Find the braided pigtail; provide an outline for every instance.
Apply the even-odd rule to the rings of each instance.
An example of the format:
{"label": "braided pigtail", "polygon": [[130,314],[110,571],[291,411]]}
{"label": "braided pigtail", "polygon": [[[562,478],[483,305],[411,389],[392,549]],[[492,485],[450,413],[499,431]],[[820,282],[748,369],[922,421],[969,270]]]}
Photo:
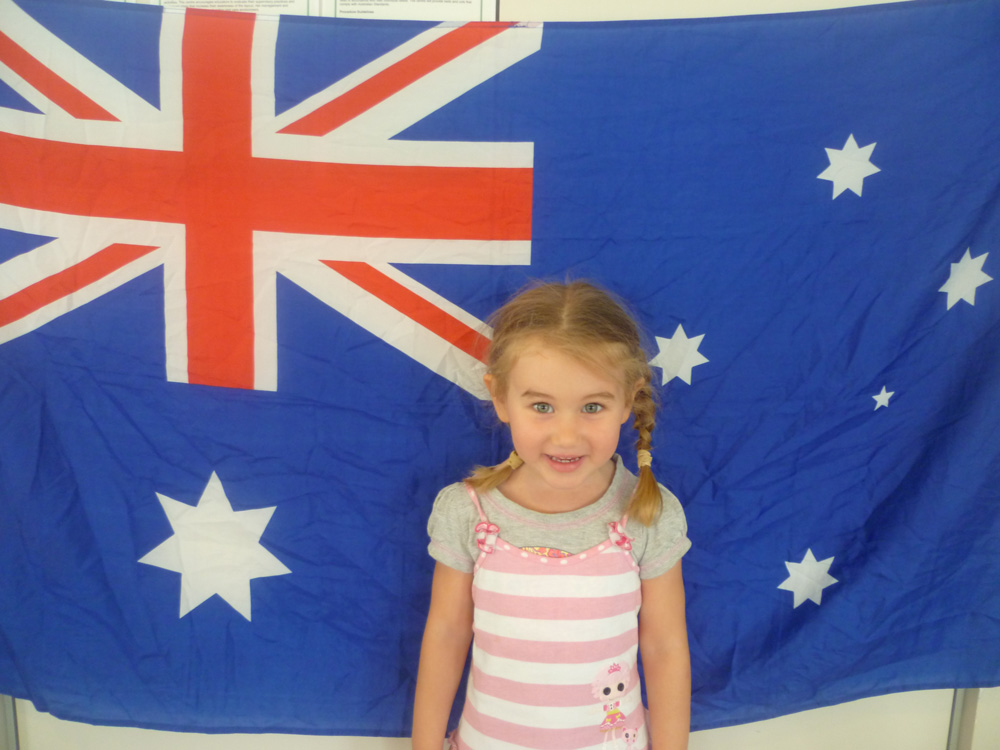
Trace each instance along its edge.
{"label": "braided pigtail", "polygon": [[659,486],[651,468],[651,437],[655,422],[656,405],[653,396],[648,374],[641,381],[633,401],[634,427],[638,433],[638,438],[636,443],[639,474],[638,481],[629,506],[629,515],[647,526],[653,522],[661,509],[662,502]]}
{"label": "braided pigtail", "polygon": [[504,461],[493,466],[477,466],[466,481],[473,489],[484,492],[494,489],[504,482],[516,468],[522,464],[523,460],[517,455],[516,451],[512,451],[509,457]]}

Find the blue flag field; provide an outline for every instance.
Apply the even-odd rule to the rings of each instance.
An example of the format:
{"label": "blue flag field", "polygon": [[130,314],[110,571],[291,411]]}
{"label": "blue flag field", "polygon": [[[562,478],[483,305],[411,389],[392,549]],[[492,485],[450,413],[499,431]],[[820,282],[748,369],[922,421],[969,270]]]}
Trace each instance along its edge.
{"label": "blue flag field", "polygon": [[[628,300],[649,335],[649,358],[663,399],[653,443],[654,472],[683,502],[694,547],[684,560],[693,673],[693,729],[730,725],[894,691],[1000,685],[1000,264],[1000,4],[991,0],[910,3],[788,15],[672,21],[562,24],[443,24],[263,16],[81,0],[0,0],[0,689],[67,720],[179,730],[406,736],[433,565],[427,553],[426,521],[437,489],[510,451],[481,386],[488,314],[530,279],[592,278]],[[634,471],[633,435],[624,435],[621,455]]]}

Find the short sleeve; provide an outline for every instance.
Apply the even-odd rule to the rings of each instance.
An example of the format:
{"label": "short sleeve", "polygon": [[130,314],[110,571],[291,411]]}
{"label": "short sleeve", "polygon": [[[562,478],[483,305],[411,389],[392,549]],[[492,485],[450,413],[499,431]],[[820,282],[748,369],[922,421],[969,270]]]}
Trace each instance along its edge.
{"label": "short sleeve", "polygon": [[651,579],[657,577],[672,568],[692,546],[687,536],[687,523],[681,504],[672,492],[661,485],[662,510],[651,526],[645,529],[645,543],[640,561],[640,579]]}
{"label": "short sleeve", "polygon": [[432,558],[456,570],[469,573],[473,571],[475,560],[472,550],[476,548],[474,537],[474,528],[478,520],[478,513],[462,483],[456,483],[442,489],[435,500],[428,522],[427,529],[430,540],[428,551]]}

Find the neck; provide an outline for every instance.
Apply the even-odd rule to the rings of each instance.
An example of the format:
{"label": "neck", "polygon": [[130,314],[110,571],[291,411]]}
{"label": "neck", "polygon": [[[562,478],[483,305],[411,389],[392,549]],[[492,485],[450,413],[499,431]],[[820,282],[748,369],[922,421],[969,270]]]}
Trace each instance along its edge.
{"label": "neck", "polygon": [[537,512],[551,514],[571,512],[588,506],[596,502],[605,494],[611,483],[615,472],[615,463],[610,461],[606,470],[585,486],[569,489],[554,488],[532,480],[530,473],[525,467],[518,468],[498,488],[507,498],[524,508]]}

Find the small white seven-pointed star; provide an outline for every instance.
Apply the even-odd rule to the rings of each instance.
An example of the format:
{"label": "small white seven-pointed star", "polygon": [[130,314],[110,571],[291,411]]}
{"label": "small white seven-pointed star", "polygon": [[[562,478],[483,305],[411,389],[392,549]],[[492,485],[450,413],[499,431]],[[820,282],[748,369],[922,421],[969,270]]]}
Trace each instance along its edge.
{"label": "small white seven-pointed star", "polygon": [[863,147],[859,147],[854,138],[853,134],[850,134],[842,150],[825,148],[831,165],[820,174],[817,178],[831,181],[833,185],[833,200],[846,190],[850,190],[858,196],[862,196],[863,180],[881,170],[872,164],[870,158],[877,143],[872,143]]}
{"label": "small white seven-pointed star", "polygon": [[249,621],[251,617],[250,579],[287,574],[292,572],[258,542],[276,507],[234,511],[217,475],[214,471],[196,506],[191,506],[157,493],[158,498],[174,531],[172,536],[141,558],[139,562],[181,573],[180,618],[216,593]]}
{"label": "small white seven-pointed star", "polygon": [[964,300],[971,305],[975,305],[975,295],[978,287],[992,280],[992,278],[981,270],[989,253],[971,258],[971,247],[965,253],[959,262],[952,263],[949,278],[939,291],[947,294],[947,309],[951,309],[960,300]]}
{"label": "small white seven-pointed star", "polygon": [[893,396],[895,392],[887,392],[886,388],[884,385],[880,393],[872,397],[876,402],[875,410],[882,407],[888,407],[889,403],[889,399]]}
{"label": "small white seven-pointed star", "polygon": [[697,350],[704,338],[704,334],[689,338],[684,331],[682,325],[678,325],[673,337],[669,338],[655,337],[659,350],[658,354],[649,362],[650,365],[662,368],[662,384],[664,385],[674,378],[679,378],[690,385],[693,367],[710,361]]}
{"label": "small white seven-pointed star", "polygon": [[828,571],[834,559],[833,557],[820,561],[816,560],[811,550],[808,549],[801,563],[785,562],[789,577],[777,587],[780,589],[790,591],[794,593],[793,608],[797,608],[801,604],[808,599],[819,605],[821,601],[823,589],[839,581],[829,575]]}

